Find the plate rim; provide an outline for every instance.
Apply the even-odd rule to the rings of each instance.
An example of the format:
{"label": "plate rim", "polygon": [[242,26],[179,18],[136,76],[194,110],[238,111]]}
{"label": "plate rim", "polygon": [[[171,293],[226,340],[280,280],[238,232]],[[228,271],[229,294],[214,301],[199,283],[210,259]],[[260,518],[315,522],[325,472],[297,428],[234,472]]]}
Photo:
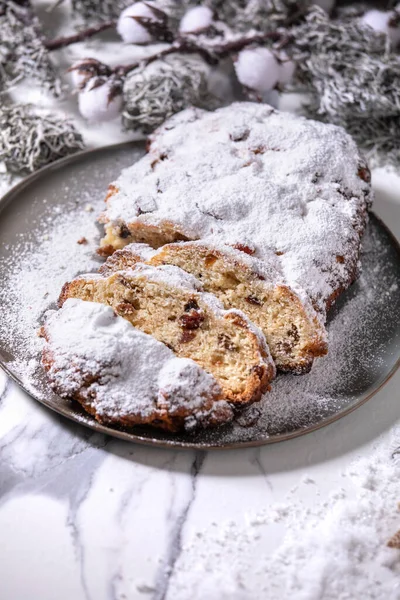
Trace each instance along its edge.
{"label": "plate rim", "polygon": [[[351,405],[333,415],[303,429],[276,435],[260,440],[249,440],[241,442],[227,442],[219,444],[212,442],[207,444],[196,442],[158,439],[137,434],[100,424],[88,415],[84,415],[85,421],[79,413],[68,412],[64,406],[56,406],[49,401],[38,396],[30,390],[26,386],[18,376],[10,370],[5,361],[0,356],[0,367],[22,390],[39,403],[62,417],[102,434],[132,443],[137,443],[141,445],[174,450],[195,450],[199,451],[214,450],[233,450],[258,447],[282,442],[309,434],[333,423],[345,417],[363,405],[379,392],[389,381],[400,367],[400,353],[391,369],[382,380],[370,391]],[[48,172],[62,168],[64,164],[71,163],[89,155],[109,150],[116,150],[130,147],[144,150],[145,143],[144,139],[135,141],[126,141],[81,151],[57,160],[26,176],[3,195],[0,199],[0,214],[14,197]],[[370,213],[373,217],[386,232],[400,256],[400,242],[385,223],[371,210]]]}
{"label": "plate rim", "polygon": [[[119,148],[129,147],[129,146],[144,150],[145,148],[145,140],[134,140],[130,141],[126,141],[94,148],[85,149],[58,159],[23,177],[22,180],[13,185],[7,192],[0,197],[0,213],[8,204],[14,195],[39,178],[44,174],[53,170],[56,170],[66,164],[71,162],[75,162],[78,158],[84,157],[90,154],[99,153],[109,149],[117,150]],[[12,174],[11,177],[15,175],[16,174]]]}

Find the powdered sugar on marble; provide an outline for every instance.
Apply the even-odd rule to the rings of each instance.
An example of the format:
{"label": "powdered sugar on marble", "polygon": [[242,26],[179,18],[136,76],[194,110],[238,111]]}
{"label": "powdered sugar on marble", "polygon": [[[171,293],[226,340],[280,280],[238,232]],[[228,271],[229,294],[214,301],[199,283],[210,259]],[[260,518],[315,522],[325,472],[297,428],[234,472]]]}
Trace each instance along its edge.
{"label": "powdered sugar on marble", "polygon": [[[266,508],[256,514],[247,506],[245,522],[227,521],[218,522],[212,527],[194,530],[184,537],[185,542],[169,582],[167,600],[185,600],[189,597],[195,600],[333,600],[398,600],[400,596],[400,551],[386,546],[388,541],[400,527],[400,514],[398,510],[400,466],[399,456],[400,432],[398,426],[393,432],[391,442],[383,441],[364,458],[355,460],[342,474],[343,485],[332,491],[327,498],[316,498],[311,509],[301,501],[301,489],[319,482],[304,477],[295,493],[289,493],[285,501],[278,503],[268,502]],[[267,550],[271,530],[276,535],[277,529],[281,534],[282,542],[273,552]]]}

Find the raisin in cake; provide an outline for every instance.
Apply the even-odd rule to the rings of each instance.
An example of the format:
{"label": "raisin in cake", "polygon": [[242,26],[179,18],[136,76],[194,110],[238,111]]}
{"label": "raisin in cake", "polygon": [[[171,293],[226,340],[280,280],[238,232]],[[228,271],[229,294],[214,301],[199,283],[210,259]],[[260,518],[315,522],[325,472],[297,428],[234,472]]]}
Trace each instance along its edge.
{"label": "raisin in cake", "polygon": [[223,398],[221,388],[213,377],[192,360],[184,358],[177,358],[169,348],[152,337],[135,328],[124,319],[116,315],[112,309],[101,304],[74,299],[68,299],[60,310],[49,315],[41,332],[45,340],[42,362],[53,388],[63,397],[75,399],[101,423],[129,426],[140,424],[149,424],[173,431],[182,428],[191,429],[198,425],[209,426],[227,422],[233,418],[232,408]]}
{"label": "raisin in cake", "polygon": [[262,334],[239,310],[225,311],[215,296],[200,291],[201,285],[193,276],[174,266],[151,266],[138,263],[131,269],[117,272],[105,277],[93,274],[80,277],[64,285],[59,301],[61,307],[67,298],[78,298],[82,300],[102,303],[111,306],[117,314],[128,320],[133,326],[163,342],[179,357],[191,358],[214,377],[223,390],[224,398],[232,403],[244,404],[259,400],[274,375],[274,366]]}
{"label": "raisin in cake", "polygon": [[237,308],[243,311],[264,333],[276,366],[282,371],[290,371],[298,374],[308,372],[315,357],[325,354],[327,347],[324,329],[309,302],[300,299],[298,295],[280,280],[278,268],[274,272],[267,270],[265,264],[251,255],[251,249],[247,247],[245,253],[222,244],[210,246],[198,241],[163,245],[159,250],[153,250],[146,244],[130,244],[123,249],[113,253],[99,270],[104,275],[129,268],[141,261],[157,266],[167,264],[179,267],[195,276],[200,282],[204,291],[213,293],[222,303],[225,309]]}
{"label": "raisin in cake", "polygon": [[155,248],[171,242],[201,240],[208,243],[225,243],[238,247],[250,247],[257,258],[268,264],[278,259],[286,283],[297,292],[308,296],[317,310],[324,316],[332,301],[356,278],[361,236],[365,227],[371,191],[369,170],[354,141],[342,128],[277,111],[268,105],[243,102],[211,112],[190,108],[170,118],[150,136],[147,155],[122,173],[118,180],[110,186],[106,208],[100,219],[105,225],[105,232],[100,251],[106,255],[132,242],[145,242]]}

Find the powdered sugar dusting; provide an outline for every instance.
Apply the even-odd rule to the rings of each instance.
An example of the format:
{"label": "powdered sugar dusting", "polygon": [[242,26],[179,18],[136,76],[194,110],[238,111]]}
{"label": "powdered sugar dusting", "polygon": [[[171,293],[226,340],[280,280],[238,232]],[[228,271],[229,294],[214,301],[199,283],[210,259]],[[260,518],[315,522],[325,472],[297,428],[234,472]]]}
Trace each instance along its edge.
{"label": "powdered sugar dusting", "polygon": [[[0,290],[0,302],[4,310],[0,311],[0,336],[7,353],[13,357],[8,366],[16,371],[28,387],[32,384],[32,374],[37,370],[42,343],[37,334],[44,313],[50,308],[54,308],[63,284],[80,274],[96,271],[101,262],[96,253],[100,237],[100,232],[94,217],[104,207],[104,194],[110,180],[120,169],[142,155],[142,151],[128,146],[125,151],[112,155],[98,151],[92,154],[92,161],[72,158],[73,169],[65,167],[50,173],[36,183],[31,183],[28,190],[21,193],[20,197],[29,199],[29,207],[17,210],[22,230],[25,216],[29,223],[29,228],[22,233],[17,233],[10,244],[6,245],[4,234],[0,239],[1,251],[0,268],[3,275]],[[84,238],[85,243],[77,243]]]}
{"label": "powdered sugar dusting", "polygon": [[[37,229],[32,230],[31,239],[17,240],[13,249],[13,257],[1,290],[0,297],[3,306],[15,306],[17,310],[0,315],[2,330],[12,350],[17,343],[24,362],[29,356],[34,356],[40,348],[40,342],[35,332],[38,328],[44,312],[57,301],[63,284],[79,272],[87,272],[98,268],[99,263],[94,252],[99,234],[98,230],[93,221],[93,214],[75,208],[71,213],[61,213],[58,206],[58,211],[52,210]],[[82,235],[87,240],[86,244],[77,244]],[[4,268],[6,262],[10,261],[8,257],[1,261]],[[14,340],[17,335],[18,341]]]}
{"label": "powdered sugar dusting", "polygon": [[204,413],[210,410],[214,400],[222,393],[214,378],[189,359],[176,358],[171,350],[154,338],[134,328],[124,319],[115,315],[111,308],[100,304],[69,298],[59,311],[52,312],[46,320],[44,329],[46,333],[45,356],[50,358],[51,365],[48,371],[49,379],[62,396],[68,398],[79,393],[88,404],[93,407],[102,420],[115,421],[126,418],[141,420],[169,416],[189,416],[192,422],[198,412]]}
{"label": "powdered sugar dusting", "polygon": [[[341,485],[326,498],[315,498],[312,510],[301,499],[306,487],[315,484],[314,480],[304,477],[295,493],[289,493],[282,502],[268,502],[268,508],[257,512],[250,506],[245,507],[246,521],[221,521],[205,529],[196,528],[187,534],[178,560],[170,577],[167,600],[185,600],[189,597],[195,600],[278,600],[337,600],[380,599],[397,600],[400,596],[400,552],[387,546],[387,542],[400,526],[400,517],[398,512],[400,464],[398,457],[400,442],[400,431],[398,427],[393,431],[391,443],[381,442],[366,458],[356,459],[342,474]],[[278,530],[283,540],[275,550],[269,550],[269,537]]]}
{"label": "powdered sugar dusting", "polygon": [[197,291],[202,290],[202,283],[192,275],[175,266],[169,265],[164,265],[156,267],[137,262],[134,269],[130,273],[132,277],[139,278],[143,277],[150,281],[165,283],[170,286]]}
{"label": "powdered sugar dusting", "polygon": [[[286,434],[305,428],[329,417],[349,406],[369,390],[375,380],[381,376],[385,364],[395,364],[398,357],[398,336],[392,337],[400,318],[400,301],[395,282],[400,276],[400,267],[392,271],[391,260],[396,260],[397,250],[391,249],[383,242],[375,228],[370,227],[364,239],[362,258],[365,265],[361,277],[339,301],[330,314],[327,327],[330,344],[328,355],[316,361],[310,374],[300,377],[293,375],[280,375],[273,383],[271,391],[263,396],[262,400],[245,410],[235,423],[224,431],[223,438],[226,443],[239,440],[250,441],[255,438]],[[210,444],[214,440],[212,431],[208,437]]]}
{"label": "powdered sugar dusting", "polygon": [[340,285],[347,285],[356,266],[370,190],[368,170],[354,142],[341,128],[312,121],[286,113],[278,113],[268,106],[251,103],[237,103],[211,113],[197,109],[189,109],[171,118],[153,134],[149,154],[123,173],[115,183],[118,193],[110,197],[103,217],[116,225],[122,222],[161,226],[172,222],[179,232],[189,238],[236,245],[250,240],[255,249],[255,256],[272,265],[276,264],[277,257],[288,284],[309,294],[323,312],[325,302]]}
{"label": "powdered sugar dusting", "polygon": [[144,262],[148,261],[155,254],[155,250],[148,245],[143,243],[131,243],[129,246],[132,253],[138,256]]}

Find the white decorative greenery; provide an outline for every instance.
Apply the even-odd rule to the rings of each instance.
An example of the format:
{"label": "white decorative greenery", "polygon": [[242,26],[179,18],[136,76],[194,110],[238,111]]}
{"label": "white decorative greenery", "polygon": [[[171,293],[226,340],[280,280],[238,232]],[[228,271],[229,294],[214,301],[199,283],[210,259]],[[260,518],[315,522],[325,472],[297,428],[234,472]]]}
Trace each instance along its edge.
{"label": "white decorative greenery", "polygon": [[249,0],[245,1],[241,0],[205,0],[205,4],[214,11],[218,19],[224,22],[233,29],[241,32],[253,29],[264,31],[273,29],[279,24],[284,22],[287,18],[303,9],[310,2],[290,0]]}
{"label": "white decorative greenery", "polygon": [[127,75],[123,89],[124,100],[123,123],[127,129],[140,129],[145,132],[149,132],[162,123],[166,118],[190,105],[209,106],[214,102],[208,91],[207,82],[208,68],[200,56],[183,56],[173,55],[164,59],[159,59],[147,65],[132,71]]}
{"label": "white decorative greenery", "polygon": [[398,55],[394,53],[388,35],[373,30],[359,19],[353,19],[346,22],[333,22],[321,9],[315,8],[309,12],[305,22],[298,27],[292,49],[292,53],[298,66],[296,71],[299,81],[310,91],[310,99],[307,106],[307,112],[311,116],[341,125],[350,131],[360,145],[368,151],[374,161],[391,160],[399,156],[397,131],[400,117],[400,63]]}
{"label": "white decorative greenery", "polygon": [[[115,43],[151,45],[145,57],[130,64],[111,66],[92,57],[79,59],[69,69],[80,112],[89,123],[114,119],[121,115],[124,128],[150,132],[166,118],[191,104],[211,109],[220,102],[209,91],[209,82],[213,81],[213,93],[222,97],[215,88],[216,74],[223,66],[235,89],[251,100],[277,102],[282,90],[308,93],[305,112],[314,118],[339,124],[348,129],[375,161],[399,161],[398,140],[400,113],[400,5],[383,11],[382,5],[342,4],[334,5],[334,0],[229,0],[143,0],[71,0],[72,11],[90,23],[69,36],[45,40],[40,23],[28,0],[0,0],[0,91],[4,92],[24,78],[34,79],[44,88],[57,95],[61,90],[60,80],[51,58],[52,52],[76,42],[91,38],[106,30],[115,31]],[[49,153],[49,160],[54,159],[56,153]],[[60,3],[55,0],[55,11]]]}
{"label": "white decorative greenery", "polygon": [[59,95],[61,90],[60,80],[52,64],[48,51],[42,42],[41,26],[38,19],[33,13],[28,3],[20,3],[10,0],[6,2],[0,2],[0,89],[10,87],[25,77],[31,78],[36,80],[55,95]]}
{"label": "white decorative greenery", "polygon": [[0,110],[0,157],[8,171],[12,173],[27,172],[32,172],[53,161],[84,148],[83,138],[71,122],[48,113],[36,113],[34,107],[27,105],[18,106],[3,106]]}
{"label": "white decorative greenery", "polygon": [[72,0],[72,9],[86,19],[105,19],[105,20],[117,18],[121,11],[126,7],[132,3],[132,0]]}

